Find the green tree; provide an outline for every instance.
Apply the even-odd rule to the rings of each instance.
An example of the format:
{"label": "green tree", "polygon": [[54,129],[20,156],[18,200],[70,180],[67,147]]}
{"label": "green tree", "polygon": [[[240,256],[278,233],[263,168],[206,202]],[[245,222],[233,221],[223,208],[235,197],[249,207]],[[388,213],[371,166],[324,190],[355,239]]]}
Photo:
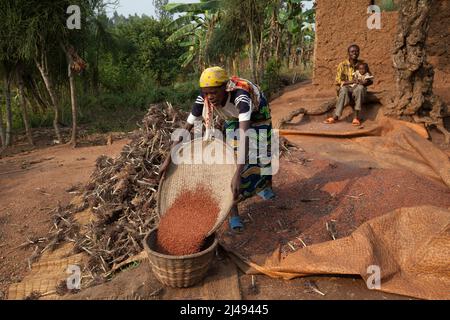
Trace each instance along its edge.
{"label": "green tree", "polygon": [[169,13],[165,8],[165,7],[168,3],[168,0],[153,0],[153,3],[155,7],[156,15],[159,20],[164,20],[169,19],[169,21],[172,17],[172,14]]}
{"label": "green tree", "polygon": [[186,67],[192,63],[197,58],[197,69],[204,69],[209,62],[206,53],[208,47],[216,27],[220,21],[221,13],[220,8],[224,1],[218,0],[202,0],[198,3],[172,3],[165,6],[166,10],[171,13],[185,13],[172,22],[170,26],[173,32],[167,40],[173,42],[181,41],[181,46],[188,49],[180,58],[182,61],[182,66]]}
{"label": "green tree", "polygon": [[183,52],[178,43],[166,41],[170,34],[168,30],[169,20],[158,21],[151,17],[144,16],[142,17],[129,17],[126,23],[118,24],[116,32],[118,37],[122,39],[121,46],[125,51],[121,58],[121,63],[129,66],[141,74],[150,74],[156,81],[158,85],[169,85],[173,83],[179,73],[180,65],[178,61],[179,57]]}
{"label": "green tree", "polygon": [[4,142],[3,147],[10,146],[12,133],[12,113],[11,92],[12,82],[15,79],[19,88],[21,110],[28,139],[30,144],[33,145],[32,135],[30,129],[24,97],[23,78],[24,68],[24,64],[30,53],[31,49],[24,41],[27,41],[26,28],[28,20],[26,13],[22,8],[23,2],[16,3],[13,1],[5,1],[1,9],[0,14],[1,44],[0,59],[3,65],[2,71],[4,80],[4,90],[6,105],[6,131],[5,135],[2,139]]}

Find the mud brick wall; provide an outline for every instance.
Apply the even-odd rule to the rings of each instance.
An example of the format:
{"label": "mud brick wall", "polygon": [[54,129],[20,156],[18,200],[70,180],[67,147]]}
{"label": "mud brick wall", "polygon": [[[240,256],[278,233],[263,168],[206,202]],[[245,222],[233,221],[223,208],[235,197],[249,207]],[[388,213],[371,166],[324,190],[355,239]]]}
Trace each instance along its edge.
{"label": "mud brick wall", "polygon": [[[367,26],[369,0],[317,0],[316,42],[314,62],[313,83],[321,87],[333,87],[337,65],[347,57],[347,47],[356,42],[361,48],[360,58],[366,60],[375,78],[375,82],[372,88],[373,91],[395,89],[395,74],[392,64],[392,47],[397,30],[398,12],[381,12],[381,30],[374,29],[369,30]],[[450,82],[450,57],[449,53],[450,39],[450,1],[438,1],[433,9],[428,42],[429,61],[434,65],[436,70],[435,85],[440,86]]]}

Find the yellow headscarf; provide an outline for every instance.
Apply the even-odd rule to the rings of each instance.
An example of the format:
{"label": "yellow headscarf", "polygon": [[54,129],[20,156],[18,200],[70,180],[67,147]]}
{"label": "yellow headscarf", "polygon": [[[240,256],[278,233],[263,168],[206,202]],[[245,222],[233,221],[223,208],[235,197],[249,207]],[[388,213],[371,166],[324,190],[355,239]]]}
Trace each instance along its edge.
{"label": "yellow headscarf", "polygon": [[228,74],[227,73],[223,68],[219,67],[213,67],[205,69],[201,75],[199,83],[200,83],[200,88],[211,87],[218,87],[222,85],[229,80]]}

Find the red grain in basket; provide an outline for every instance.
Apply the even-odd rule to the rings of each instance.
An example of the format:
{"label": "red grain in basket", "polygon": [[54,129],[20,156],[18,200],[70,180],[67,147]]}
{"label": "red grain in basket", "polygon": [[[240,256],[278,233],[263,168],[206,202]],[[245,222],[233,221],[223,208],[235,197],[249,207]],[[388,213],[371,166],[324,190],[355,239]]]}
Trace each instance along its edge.
{"label": "red grain in basket", "polygon": [[200,252],[207,233],[211,230],[216,223],[220,208],[208,189],[203,186],[199,186],[193,191],[185,191],[180,194],[172,205],[162,217],[158,229],[156,240],[156,250],[160,253],[177,256],[186,255]]}

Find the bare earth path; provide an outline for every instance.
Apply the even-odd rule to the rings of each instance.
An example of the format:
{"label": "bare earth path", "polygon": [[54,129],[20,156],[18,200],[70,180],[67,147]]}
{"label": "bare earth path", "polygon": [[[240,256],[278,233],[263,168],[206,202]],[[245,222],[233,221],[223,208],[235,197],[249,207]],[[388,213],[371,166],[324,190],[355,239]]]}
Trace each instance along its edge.
{"label": "bare earth path", "polygon": [[8,287],[11,283],[19,281],[28,270],[28,259],[33,252],[33,248],[17,248],[31,238],[46,235],[52,223],[49,213],[59,202],[63,205],[68,204],[75,194],[67,191],[72,187],[87,181],[95,166],[95,159],[101,155],[116,156],[127,142],[127,139],[119,140],[108,146],[93,146],[74,149],[66,146],[49,147],[35,150],[0,159],[0,299],[5,299]]}

